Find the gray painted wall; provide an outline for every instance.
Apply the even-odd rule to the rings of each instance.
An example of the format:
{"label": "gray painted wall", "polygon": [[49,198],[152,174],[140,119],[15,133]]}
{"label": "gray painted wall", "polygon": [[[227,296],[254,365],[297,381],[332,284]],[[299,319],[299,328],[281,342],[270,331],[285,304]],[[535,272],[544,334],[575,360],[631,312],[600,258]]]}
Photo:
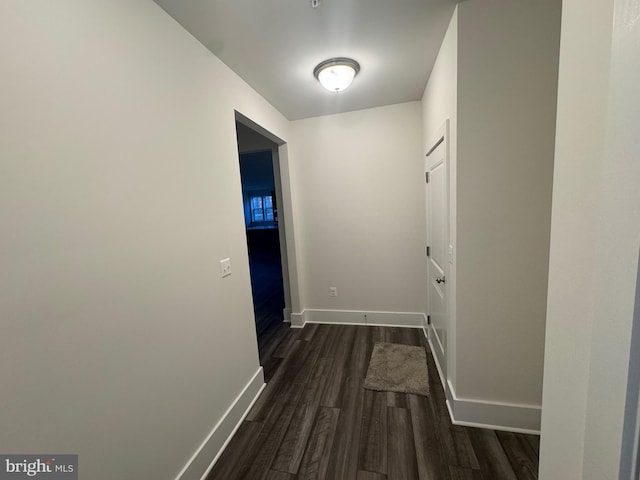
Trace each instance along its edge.
{"label": "gray painted wall", "polygon": [[541,404],[553,166],[561,2],[557,0],[527,1],[522,2],[478,0],[459,4],[458,10],[457,186],[456,373],[456,392],[460,397],[536,406]]}
{"label": "gray painted wall", "polygon": [[476,0],[460,3],[453,17],[423,97],[423,149],[428,149],[431,138],[447,117],[450,121],[450,227],[449,238],[454,254],[447,288],[451,299],[446,374],[453,395],[459,398],[495,404],[539,408],[541,403],[554,142],[560,11],[560,1],[522,2]]}
{"label": "gray painted wall", "polygon": [[[2,331],[0,338],[0,449],[6,453],[78,453],[83,479],[174,478],[259,369],[244,230],[234,111],[239,110],[284,139],[288,136],[288,121],[152,2],[62,0],[54,3],[42,1],[0,3],[0,105],[0,226],[0,319]],[[220,279],[219,258],[232,259],[233,275]]]}

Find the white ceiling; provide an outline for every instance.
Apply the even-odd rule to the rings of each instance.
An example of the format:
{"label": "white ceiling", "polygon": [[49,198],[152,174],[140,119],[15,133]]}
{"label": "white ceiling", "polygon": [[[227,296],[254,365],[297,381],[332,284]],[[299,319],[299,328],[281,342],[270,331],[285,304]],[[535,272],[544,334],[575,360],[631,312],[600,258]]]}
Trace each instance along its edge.
{"label": "white ceiling", "polygon": [[[420,99],[457,0],[321,0],[319,8],[313,9],[309,0],[154,0],[219,58],[288,118],[292,120],[410,101]],[[336,94],[323,89],[313,75],[313,68],[323,60],[338,56],[355,58],[362,67],[350,89]]]}

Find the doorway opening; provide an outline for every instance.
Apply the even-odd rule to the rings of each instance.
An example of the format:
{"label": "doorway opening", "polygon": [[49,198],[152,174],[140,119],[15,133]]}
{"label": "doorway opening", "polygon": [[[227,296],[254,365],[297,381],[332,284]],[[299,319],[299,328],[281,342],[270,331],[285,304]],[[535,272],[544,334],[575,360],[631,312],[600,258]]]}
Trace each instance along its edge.
{"label": "doorway opening", "polygon": [[236,121],[243,204],[256,331],[260,361],[264,371],[265,380],[269,380],[278,363],[269,353],[274,345],[284,336],[283,329],[287,329],[289,325],[283,323],[289,320],[288,314],[291,310],[288,275],[284,218],[281,207],[283,202],[277,144],[241,122]]}

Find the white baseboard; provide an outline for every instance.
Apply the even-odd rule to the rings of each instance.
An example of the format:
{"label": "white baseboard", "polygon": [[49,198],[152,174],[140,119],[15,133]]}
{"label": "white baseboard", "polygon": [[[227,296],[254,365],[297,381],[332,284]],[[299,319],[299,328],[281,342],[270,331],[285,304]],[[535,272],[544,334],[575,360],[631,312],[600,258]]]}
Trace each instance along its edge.
{"label": "white baseboard", "polygon": [[424,313],[402,312],[360,311],[327,310],[313,309],[306,309],[302,314],[303,326],[307,323],[354,325],[370,325],[381,326],[402,327],[421,328],[423,325]]}
{"label": "white baseboard", "polygon": [[530,434],[540,434],[541,414],[541,407],[534,405],[512,404],[494,401],[478,400],[458,397],[451,382],[445,379],[441,363],[444,359],[444,355],[438,355],[441,346],[431,326],[427,326],[424,332],[427,337],[446,397],[447,407],[453,424],[459,425]]}
{"label": "white baseboard", "polygon": [[450,395],[446,396],[453,423],[459,425],[530,434],[540,434],[541,412],[541,407],[532,405],[512,404],[492,401],[458,398],[450,382],[447,382]]}
{"label": "white baseboard", "polygon": [[432,326],[426,323],[426,316],[425,319],[425,327],[423,330],[433,357],[435,362],[436,368],[437,369],[442,386],[446,394],[448,390],[447,385],[445,381],[446,376],[444,371],[443,371],[441,362],[438,357],[434,353],[434,342],[433,338],[435,335],[432,330]]}
{"label": "white baseboard", "polygon": [[305,319],[305,311],[303,311],[299,313],[291,313],[291,317],[290,321],[291,325],[291,328],[303,328],[306,322]]}
{"label": "white baseboard", "polygon": [[445,348],[440,339],[437,335],[433,325],[427,325],[425,331],[430,348],[438,369],[439,374],[445,390],[446,392],[446,386],[444,381],[447,377],[446,364],[446,353]]}
{"label": "white baseboard", "polygon": [[204,480],[226,447],[266,385],[264,381],[263,369],[261,366],[226,411],[178,475],[175,480]]}

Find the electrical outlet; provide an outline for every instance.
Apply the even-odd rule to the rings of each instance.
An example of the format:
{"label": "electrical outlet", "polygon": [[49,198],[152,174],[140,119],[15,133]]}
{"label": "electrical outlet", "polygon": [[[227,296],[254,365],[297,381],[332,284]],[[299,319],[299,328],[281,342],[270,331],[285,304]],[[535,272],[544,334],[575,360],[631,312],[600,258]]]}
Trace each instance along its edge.
{"label": "electrical outlet", "polygon": [[337,287],[329,287],[329,293],[330,297],[336,297],[338,296]]}
{"label": "electrical outlet", "polygon": [[230,258],[228,258],[220,260],[220,269],[221,277],[225,277],[231,275],[232,271],[231,270],[231,265]]}

